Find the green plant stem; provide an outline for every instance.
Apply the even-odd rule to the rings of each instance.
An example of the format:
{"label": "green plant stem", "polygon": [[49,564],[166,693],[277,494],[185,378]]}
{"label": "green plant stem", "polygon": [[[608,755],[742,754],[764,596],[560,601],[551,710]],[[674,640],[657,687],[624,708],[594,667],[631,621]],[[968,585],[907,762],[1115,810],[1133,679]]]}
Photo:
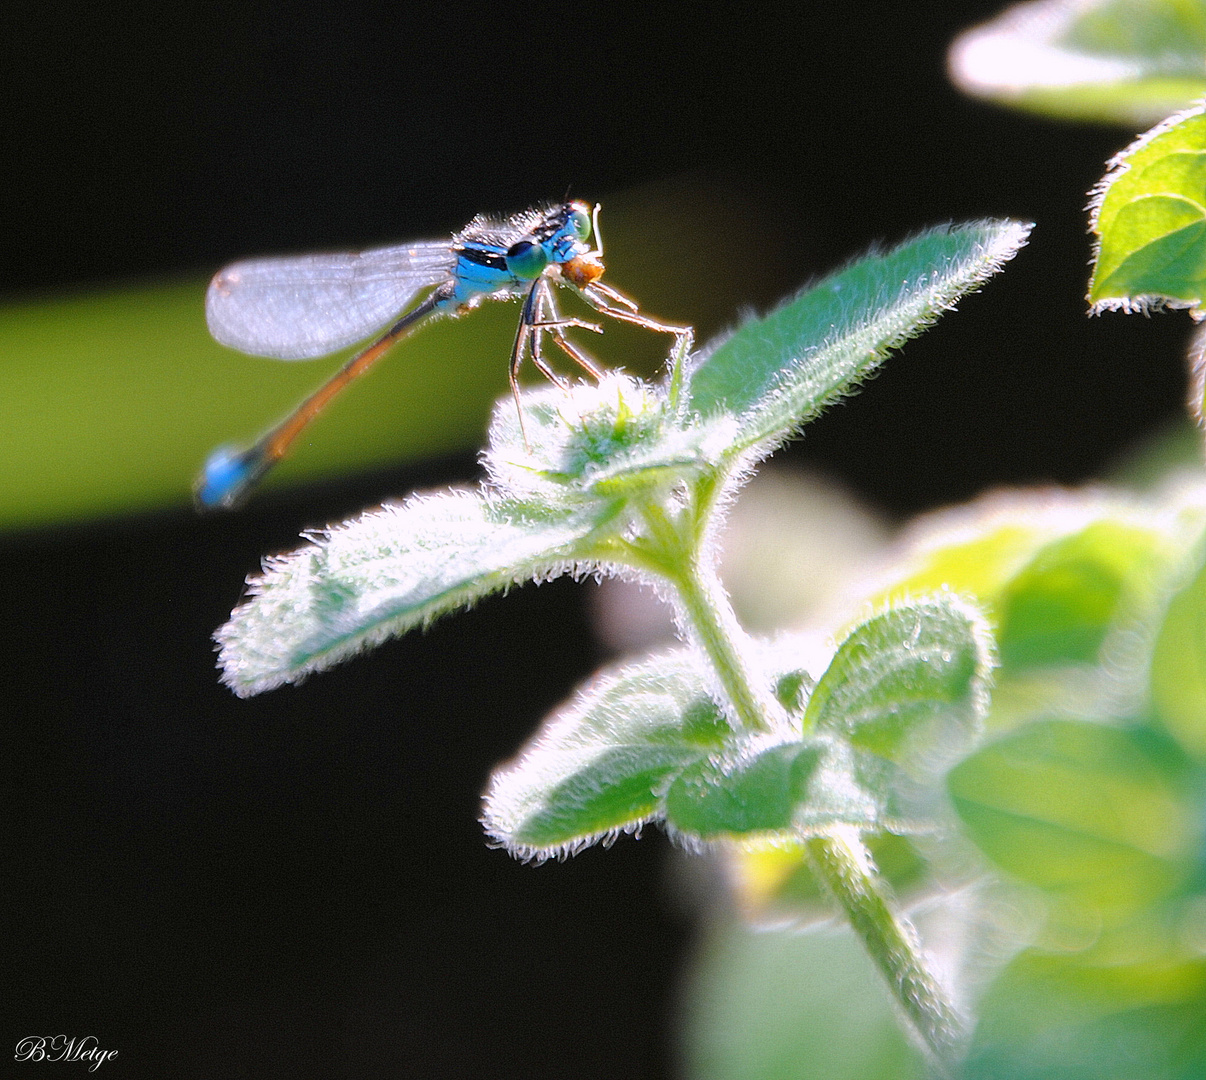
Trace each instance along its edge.
{"label": "green plant stem", "polygon": [[701,569],[694,561],[672,579],[678,594],[684,620],[693,639],[706,654],[739,724],[748,731],[771,731],[773,718],[782,710],[767,694],[759,692],[750,672],[741,645],[745,636],[738,623],[720,584],[713,573]]}
{"label": "green plant stem", "polygon": [[763,732],[787,724],[780,705],[753,676],[747,659],[746,638],[708,556],[701,551],[705,546],[702,522],[706,520],[720,480],[713,475],[698,482],[688,506],[672,514],[656,499],[646,501],[640,511],[646,527],[646,543],[628,546],[629,561],[659,575],[672,585],[678,597],[683,628],[708,658],[731,710],[731,717],[744,731]]}
{"label": "green plant stem", "polygon": [[[839,903],[910,1023],[928,1050],[936,1070],[949,1074],[962,1043],[964,1022],[927,966],[915,932],[907,920],[894,913],[887,891],[856,828],[838,826],[825,835],[806,840],[806,850],[815,873]],[[686,630],[708,658],[737,723],[749,731],[770,731],[786,720],[779,705],[755,680],[745,659],[745,636],[719,581],[701,549],[706,547],[700,524],[715,498],[716,482],[696,486],[694,502],[675,516],[653,500],[643,508],[649,546],[640,548],[646,569],[654,568],[676,588]]]}
{"label": "green plant stem", "polygon": [[907,920],[894,914],[884,885],[856,828],[838,827],[827,834],[806,840],[806,848],[812,868],[842,907],[850,923],[885,978],[900,1007],[932,1055],[935,1065],[947,1072],[954,1063],[963,1040],[964,1022],[927,967],[914,929]]}
{"label": "green plant stem", "polygon": [[[667,579],[676,589],[684,628],[708,658],[729,705],[732,719],[747,731],[768,732],[788,722],[779,705],[752,675],[743,648],[746,637],[706,554],[705,522],[719,490],[719,476],[697,482],[692,497],[677,515],[652,499],[641,508],[646,530],[641,542],[625,542],[626,562]],[[962,1045],[965,1024],[926,964],[917,936],[909,922],[894,912],[886,889],[856,828],[837,826],[824,835],[807,839],[806,849],[812,869],[841,906],[854,930],[884,977],[908,1022],[919,1036],[937,1073],[950,1075]]]}

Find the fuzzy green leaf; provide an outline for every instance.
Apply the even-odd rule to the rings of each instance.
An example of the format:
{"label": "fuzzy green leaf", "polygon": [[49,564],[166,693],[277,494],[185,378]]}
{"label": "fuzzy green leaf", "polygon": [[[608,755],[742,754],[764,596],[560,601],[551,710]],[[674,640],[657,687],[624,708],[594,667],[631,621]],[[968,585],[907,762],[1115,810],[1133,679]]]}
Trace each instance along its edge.
{"label": "fuzzy green leaf", "polygon": [[501,399],[495,406],[483,462],[493,485],[523,498],[537,500],[551,507],[579,507],[589,502],[608,503],[638,493],[646,496],[708,465],[718,454],[717,431],[693,427],[681,430],[667,424],[663,397],[657,388],[619,372],[607,372],[595,383],[579,383],[569,392],[555,385],[524,391],[522,419],[511,398]]}
{"label": "fuzzy green leaf", "polygon": [[732,453],[765,443],[768,450],[868,376],[892,350],[918,334],[963,295],[979,287],[1024,245],[1030,226],[1010,221],[984,221],[926,231],[887,253],[870,255],[797,295],[766,316],[749,321],[703,357],[689,379],[690,408],[703,418],[735,417]]}
{"label": "fuzzy green leaf", "polygon": [[847,637],[813,691],[804,716],[805,730],[848,738],[853,746],[912,771],[929,767],[962,751],[977,732],[987,706],[986,686],[992,659],[989,639],[982,618],[970,607],[953,597],[938,597],[892,608],[860,625]]}
{"label": "fuzzy green leaf", "polygon": [[992,21],[965,32],[951,45],[950,68],[953,80],[964,92],[1015,107],[1063,118],[1121,123],[1131,129],[1149,125],[1186,106],[1206,91],[1206,5],[1200,0],[1044,0],[1014,5]]}
{"label": "fuzzy green leaf", "polygon": [[[828,687],[817,733],[801,736],[798,728],[761,735],[737,735],[708,695],[709,683],[698,661],[684,649],[600,675],[548,722],[515,762],[494,775],[483,819],[492,838],[520,857],[539,859],[574,851],[617,832],[663,818],[673,830],[696,841],[769,834],[785,839],[814,835],[833,825],[913,830],[917,823],[902,813],[899,797],[904,782],[896,763],[940,762],[975,729],[982,708],[987,655],[976,617],[956,601],[938,598],[886,613],[857,628],[842,646],[820,685]],[[810,681],[797,668],[805,646],[786,638],[755,644],[767,675],[806,696]]]}
{"label": "fuzzy green leaf", "polygon": [[572,852],[617,832],[633,829],[659,815],[660,794],[673,775],[720,747],[730,730],[706,690],[706,678],[691,654],[682,649],[635,665],[599,674],[568,706],[552,716],[515,761],[495,773],[486,796],[483,822],[490,837],[519,857],[538,860]]}
{"label": "fuzzy green leaf", "polygon": [[1096,190],[1091,226],[1098,239],[1095,263],[1088,296],[1093,312],[1112,309],[1130,311],[1162,306],[1201,308],[1206,291],[1206,107],[1199,105],[1153,128],[1114,159],[1110,171]]}
{"label": "fuzzy green leaf", "polygon": [[782,841],[816,835],[838,824],[865,829],[915,827],[896,818],[892,770],[873,755],[857,753],[840,740],[812,736],[756,752],[734,764],[719,755],[684,769],[667,791],[665,806],[667,823],[677,832],[696,840],[769,837]]}
{"label": "fuzzy green leaf", "polygon": [[224,680],[239,696],[250,696],[325,669],[358,652],[519,582],[553,577],[572,567],[574,542],[589,534],[596,522],[590,515],[537,517],[499,499],[467,491],[452,491],[440,494],[413,496],[397,506],[388,504],[311,538],[301,550],[265,560],[263,575],[249,580],[249,597],[216,634]]}
{"label": "fuzzy green leaf", "polygon": [[818,740],[808,745],[793,743],[776,746],[731,769],[725,769],[720,762],[704,760],[684,770],[670,787],[666,800],[667,820],[677,831],[700,838],[785,830],[791,828],[795,806],[808,796],[809,784],[817,770],[825,749]]}

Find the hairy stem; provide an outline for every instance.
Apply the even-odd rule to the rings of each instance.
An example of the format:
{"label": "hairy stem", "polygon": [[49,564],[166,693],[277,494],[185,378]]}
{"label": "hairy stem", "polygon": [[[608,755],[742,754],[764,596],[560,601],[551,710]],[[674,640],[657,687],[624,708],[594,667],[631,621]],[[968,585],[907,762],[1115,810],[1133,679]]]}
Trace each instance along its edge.
{"label": "hairy stem", "polygon": [[771,729],[773,720],[781,710],[777,704],[752,676],[742,647],[745,636],[715,575],[692,563],[672,579],[678,594],[682,618],[691,637],[706,654],[738,724],[747,731],[766,731]]}
{"label": "hairy stem", "polygon": [[[841,826],[806,841],[807,854],[814,871],[841,906],[851,925],[888,984],[905,1017],[929,1053],[933,1067],[942,1075],[950,1075],[962,1045],[966,1025],[929,968],[912,925],[893,910],[890,897],[856,828]],[[696,486],[695,499],[686,512],[674,516],[654,502],[643,508],[650,548],[645,549],[646,568],[656,568],[677,590],[683,627],[707,656],[736,723],[748,731],[768,731],[786,721],[778,704],[752,672],[743,647],[746,639],[717,576],[700,551],[704,546],[702,523],[715,498],[717,483]]]}
{"label": "hairy stem", "polygon": [[943,1073],[948,1073],[958,1055],[963,1039],[964,1021],[927,967],[915,931],[909,922],[893,912],[886,889],[856,829],[839,826],[826,835],[808,839],[806,846],[812,868],[841,906],[869,954],[886,979],[897,1002]]}
{"label": "hairy stem", "polygon": [[748,660],[747,636],[741,627],[706,550],[704,522],[708,520],[720,483],[719,477],[711,475],[696,482],[690,499],[675,512],[652,498],[641,507],[646,530],[646,542],[638,548],[629,545],[629,557],[640,552],[638,564],[664,578],[676,591],[682,631],[706,654],[735,724],[748,732],[763,732],[786,723],[783,711],[762,679],[756,678]]}

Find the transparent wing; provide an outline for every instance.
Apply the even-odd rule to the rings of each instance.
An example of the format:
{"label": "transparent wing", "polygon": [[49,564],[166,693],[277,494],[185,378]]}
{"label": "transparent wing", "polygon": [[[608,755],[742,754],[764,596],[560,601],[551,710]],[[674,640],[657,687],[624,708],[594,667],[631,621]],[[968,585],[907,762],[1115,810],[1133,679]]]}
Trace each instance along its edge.
{"label": "transparent wing", "polygon": [[324,355],[362,340],[397,317],[420,289],[448,279],[456,262],[448,242],[425,242],[360,252],[246,260],[229,265],[214,277],[207,292],[206,311],[209,330],[218,342],[250,354],[285,359],[305,359]]}

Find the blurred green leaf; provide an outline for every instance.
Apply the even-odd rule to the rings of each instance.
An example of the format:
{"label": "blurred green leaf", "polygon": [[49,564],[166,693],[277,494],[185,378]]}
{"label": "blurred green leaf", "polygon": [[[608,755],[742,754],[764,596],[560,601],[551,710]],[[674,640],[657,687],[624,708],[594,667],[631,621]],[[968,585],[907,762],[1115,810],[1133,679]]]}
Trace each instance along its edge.
{"label": "blurred green leaf", "polygon": [[946,588],[961,594],[972,595],[989,614],[994,611],[1007,584],[1051,533],[1032,516],[1015,515],[1013,520],[994,520],[997,508],[990,506],[972,506],[970,516],[979,518],[979,528],[963,528],[944,536],[941,523],[913,547],[907,542],[898,578],[876,598],[882,601],[902,599],[918,591],[931,592]]}
{"label": "blurred green leaf", "polygon": [[1129,716],[1146,696],[1151,648],[1170,594],[1185,573],[1184,561],[1202,533],[1205,493],[1199,485],[1183,483],[1139,497],[1125,491],[1040,489],[993,493],[965,506],[937,512],[918,521],[903,543],[889,585],[872,598],[877,602],[896,601],[920,591],[946,588],[975,597],[995,628],[1002,665],[996,676],[988,725],[999,730],[1055,715],[1091,716],[1103,721]]}
{"label": "blurred green leaf", "polygon": [[685,1017],[686,1076],[693,1080],[919,1080],[927,1074],[920,1056],[901,1031],[886,986],[850,931],[822,927],[808,933],[766,933],[723,921],[712,925],[696,961]]}
{"label": "blurred green leaf", "polygon": [[1077,919],[1118,922],[1175,890],[1191,871],[1196,828],[1180,775],[1167,758],[1154,752],[1135,732],[1088,722],[1054,720],[1030,724],[974,753],[949,773],[948,784],[957,812],[981,850],[1000,867],[1022,881],[1039,886],[1066,902]]}
{"label": "blurred green leaf", "polygon": [[1183,108],[1206,92],[1206,5],[1200,0],[1042,0],[1010,6],[996,19],[963,33],[951,47],[949,64],[953,80],[965,92],[1007,105],[1060,118],[1118,123],[1130,128],[1147,126]]}
{"label": "blurred green leaf", "polygon": [[982,1015],[965,1068],[965,1080],[1196,1080],[1206,1075],[1206,960],[1172,956],[1145,962],[1097,964],[1078,955],[1052,954],[1033,949],[1023,952],[997,980],[982,1003]]}
{"label": "blurred green leaf", "polygon": [[916,525],[889,597],[945,585],[973,593],[997,621],[1001,660],[989,723],[1010,733],[973,753],[947,775],[948,790],[968,836],[1005,875],[1034,889],[1045,903],[1036,911],[1024,890],[1012,904],[1035,912],[1035,925],[1013,941],[1033,941],[991,985],[980,1007],[980,1022],[962,1075],[967,1080],[1102,1080],[1190,1080],[1206,1074],[1206,969],[1201,960],[1206,924],[1203,896],[1201,777],[1177,745],[1147,719],[1149,662],[1156,709],[1187,750],[1201,754],[1206,692],[1201,564],[1202,490],[1199,482],[1165,483],[1142,498],[1099,490],[998,493]]}
{"label": "blurred green leaf", "polygon": [[[1158,505],[1141,502],[1125,492],[1090,488],[1078,490],[1039,488],[994,491],[962,506],[941,510],[918,519],[904,538],[889,584],[872,597],[878,602],[895,602],[917,593],[946,589],[972,597],[999,627],[1020,578],[1042,582],[1049,577],[1059,578],[1060,552],[1066,552],[1068,559],[1092,558],[1094,551],[1111,566],[1123,557],[1113,552],[1107,539],[1115,528],[1128,538],[1127,549],[1137,548],[1136,558],[1124,561],[1110,576],[1127,569],[1148,573],[1138,557],[1145,547],[1157,548],[1156,538],[1164,534],[1157,524]],[[1102,545],[1093,543],[1096,528],[1104,528]],[[1075,539],[1084,531],[1086,539]]]}
{"label": "blurred green leaf", "polygon": [[1095,197],[1091,226],[1099,241],[1088,297],[1094,311],[1113,309],[1129,311],[1161,306],[1201,308],[1206,288],[1206,107],[1200,105],[1152,129],[1115,158]]}
{"label": "blurred green leaf", "polygon": [[1199,569],[1193,579],[1172,599],[1155,646],[1151,674],[1153,698],[1161,720],[1187,751],[1199,760],[1206,760],[1206,568],[1199,554]]}
{"label": "blurred green leaf", "polygon": [[1125,611],[1130,594],[1152,586],[1164,561],[1164,539],[1157,531],[1105,519],[1043,547],[1006,586],[1001,597],[1000,658],[1005,669],[1073,663],[1094,663],[1110,628]]}

